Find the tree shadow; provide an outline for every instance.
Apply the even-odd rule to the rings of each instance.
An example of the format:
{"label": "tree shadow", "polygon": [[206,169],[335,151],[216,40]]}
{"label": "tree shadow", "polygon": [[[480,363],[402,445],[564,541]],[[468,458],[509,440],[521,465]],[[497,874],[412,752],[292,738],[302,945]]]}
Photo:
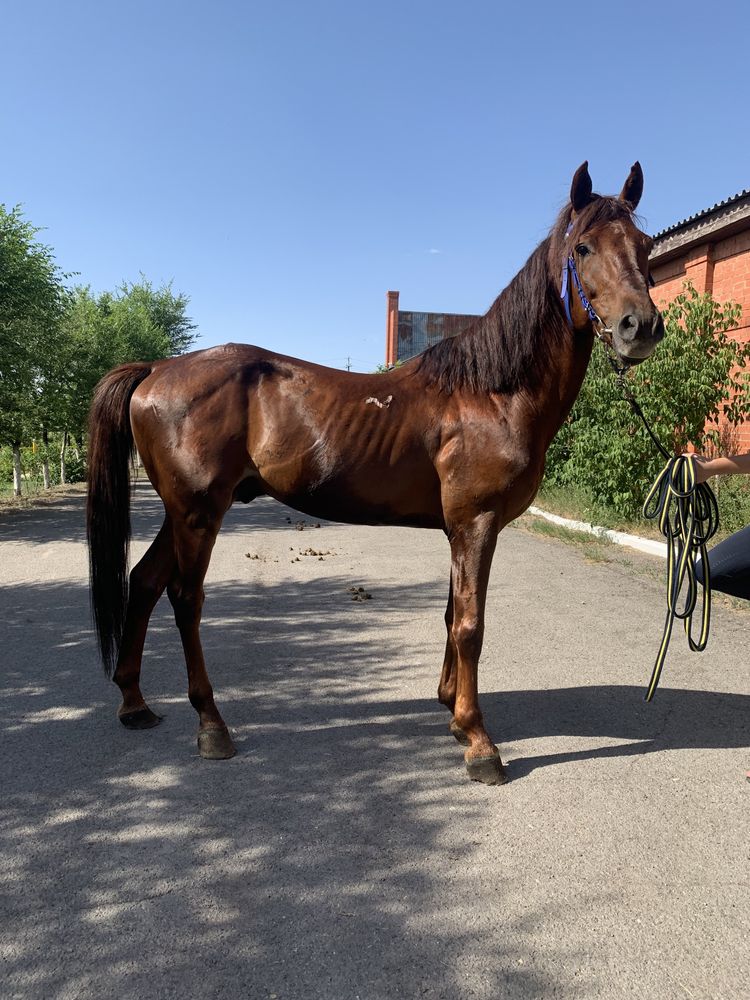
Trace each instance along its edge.
{"label": "tree shadow", "polygon": [[[341,578],[317,578],[300,587],[215,586],[206,614],[205,645],[214,682],[237,737],[238,757],[219,764],[201,761],[194,749],[195,716],[184,694],[184,671],[168,605],[157,609],[145,668],[147,685],[167,720],[152,732],[129,733],[114,721],[115,689],[102,682],[86,617],[87,588],[66,583],[1,588],[0,603],[6,622],[2,720],[4,807],[0,820],[4,907],[12,945],[5,954],[4,974],[14,996],[185,996],[199,980],[201,997],[351,997],[477,995],[537,997],[547,989],[546,976],[525,965],[524,927],[502,940],[493,921],[456,919],[427,928],[417,916],[434,910],[435,892],[458,893],[473,845],[456,834],[453,815],[442,807],[446,794],[458,797],[462,816],[482,821],[482,800],[465,781],[458,747],[444,734],[439,744],[429,736],[438,711],[388,695],[393,668],[410,668],[413,653],[385,635],[376,650],[362,635],[364,620],[384,614],[414,614],[434,603],[425,584],[405,613],[396,590],[382,589],[370,605],[352,603]],[[480,948],[489,956],[480,970],[465,969],[466,957]],[[373,705],[362,698],[375,689],[384,695]]]}
{"label": "tree shadow", "polygon": [[3,541],[28,542],[40,544],[62,540],[85,542],[85,526],[83,515],[85,508],[85,495],[81,493],[52,498],[44,498],[44,502],[40,504],[0,511],[0,537]]}
{"label": "tree shadow", "polygon": [[[187,701],[182,653],[167,601],[156,609],[144,661],[144,690],[165,721],[151,732],[129,733],[115,721],[116,694],[98,669],[85,585],[69,582],[0,587],[4,650],[2,738],[4,807],[0,817],[0,851],[7,948],[3,968],[13,996],[183,996],[311,998],[395,996],[525,998],[556,995],[588,957],[567,939],[547,941],[548,963],[533,960],[539,925],[568,923],[565,895],[508,918],[505,903],[518,888],[503,864],[504,839],[488,829],[487,796],[505,795],[511,813],[515,788],[489,789],[466,782],[459,748],[446,733],[447,714],[433,697],[395,695],[394,674],[406,671],[435,685],[443,643],[442,602],[432,581],[409,587],[408,604],[399,586],[374,585],[372,602],[352,602],[346,574],[322,575],[270,584],[258,578],[249,559],[247,581],[209,585],[202,632],[210,676],[240,752],[231,762],[202,762],[195,752],[195,714]],[[516,780],[549,765],[678,749],[747,746],[749,697],[665,688],[646,706],[639,686],[606,685],[484,692],[481,701],[490,729],[508,743],[563,736],[630,741],[586,750],[524,757],[512,752],[509,771]],[[598,907],[618,891],[607,885],[579,889],[579,906]],[[476,836],[498,838],[490,870],[476,867]],[[436,622],[427,645],[403,626],[428,616]],[[608,988],[590,972],[586,985],[594,995]]]}

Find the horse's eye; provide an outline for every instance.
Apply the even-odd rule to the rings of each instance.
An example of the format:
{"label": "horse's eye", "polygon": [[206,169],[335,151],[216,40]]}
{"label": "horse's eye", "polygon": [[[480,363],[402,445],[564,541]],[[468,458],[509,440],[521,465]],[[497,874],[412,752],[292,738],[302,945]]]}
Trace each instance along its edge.
{"label": "horse's eye", "polygon": [[576,253],[581,257],[583,257],[591,253],[590,248],[584,244],[578,244],[575,248]]}

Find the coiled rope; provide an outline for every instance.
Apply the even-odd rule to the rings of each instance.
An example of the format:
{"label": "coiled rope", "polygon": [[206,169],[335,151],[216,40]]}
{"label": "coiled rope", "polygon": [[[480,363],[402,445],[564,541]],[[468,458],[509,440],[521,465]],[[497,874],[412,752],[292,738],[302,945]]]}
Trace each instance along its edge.
{"label": "coiled rope", "polygon": [[[625,369],[619,369],[607,355],[616,373],[623,395],[641,421],[656,447],[668,461],[649,491],[643,506],[643,513],[646,518],[656,520],[667,544],[667,610],[663,636],[645,697],[646,702],[651,701],[658,686],[667,652],[675,619],[682,620],[691,650],[698,652],[705,650],[709,638],[711,606],[711,586],[707,544],[719,528],[719,513],[715,494],[707,483],[696,483],[695,456],[688,454],[671,456],[656,437],[625,379]],[[696,566],[699,557],[702,562],[703,581],[700,637],[696,640],[693,636],[693,620],[698,594]],[[683,604],[679,607],[680,595],[687,578],[687,586]]]}
{"label": "coiled rope", "polygon": [[[715,494],[707,483],[696,483],[695,460],[692,455],[671,456],[654,483],[644,503],[643,512],[646,518],[656,520],[667,544],[667,610],[664,633],[645,698],[650,702],[658,686],[675,619],[682,619],[691,651],[703,651],[709,639],[711,600],[709,560],[706,545],[718,529],[719,517]],[[698,586],[696,575],[696,563],[699,556],[702,560],[703,584],[700,636],[697,640],[693,637],[693,615],[697,604]],[[685,580],[687,584],[682,607],[678,605]]]}

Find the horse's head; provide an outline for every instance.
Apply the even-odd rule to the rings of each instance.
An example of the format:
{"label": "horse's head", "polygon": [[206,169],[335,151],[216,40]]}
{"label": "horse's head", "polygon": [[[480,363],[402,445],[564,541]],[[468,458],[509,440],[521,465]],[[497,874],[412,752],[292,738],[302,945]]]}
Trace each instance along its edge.
{"label": "horse's head", "polygon": [[634,164],[619,196],[603,197],[593,193],[587,162],[583,162],[573,177],[569,207],[564,214],[565,231],[558,243],[562,258],[562,292],[570,322],[577,331],[592,324],[596,333],[604,338],[625,363],[636,364],[649,357],[664,334],[663,320],[649,293],[649,272],[648,259],[653,241],[634,223],[633,214],[643,191],[643,175],[639,162]]}

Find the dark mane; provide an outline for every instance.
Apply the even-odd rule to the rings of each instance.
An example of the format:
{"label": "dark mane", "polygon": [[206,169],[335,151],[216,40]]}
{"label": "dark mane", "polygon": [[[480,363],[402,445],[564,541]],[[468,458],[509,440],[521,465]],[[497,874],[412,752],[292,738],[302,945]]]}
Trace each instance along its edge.
{"label": "dark mane", "polygon": [[632,218],[631,206],[617,198],[592,195],[592,200],[577,216],[570,234],[565,235],[573,212],[569,203],[559,215],[548,236],[533,252],[524,266],[501,293],[486,313],[457,336],[442,341],[425,351],[419,358],[416,370],[426,376],[428,381],[447,393],[460,389],[481,393],[512,393],[532,388],[548,365],[553,351],[569,331],[560,297],[560,284],[563,262],[569,251],[587,230],[599,223]]}

